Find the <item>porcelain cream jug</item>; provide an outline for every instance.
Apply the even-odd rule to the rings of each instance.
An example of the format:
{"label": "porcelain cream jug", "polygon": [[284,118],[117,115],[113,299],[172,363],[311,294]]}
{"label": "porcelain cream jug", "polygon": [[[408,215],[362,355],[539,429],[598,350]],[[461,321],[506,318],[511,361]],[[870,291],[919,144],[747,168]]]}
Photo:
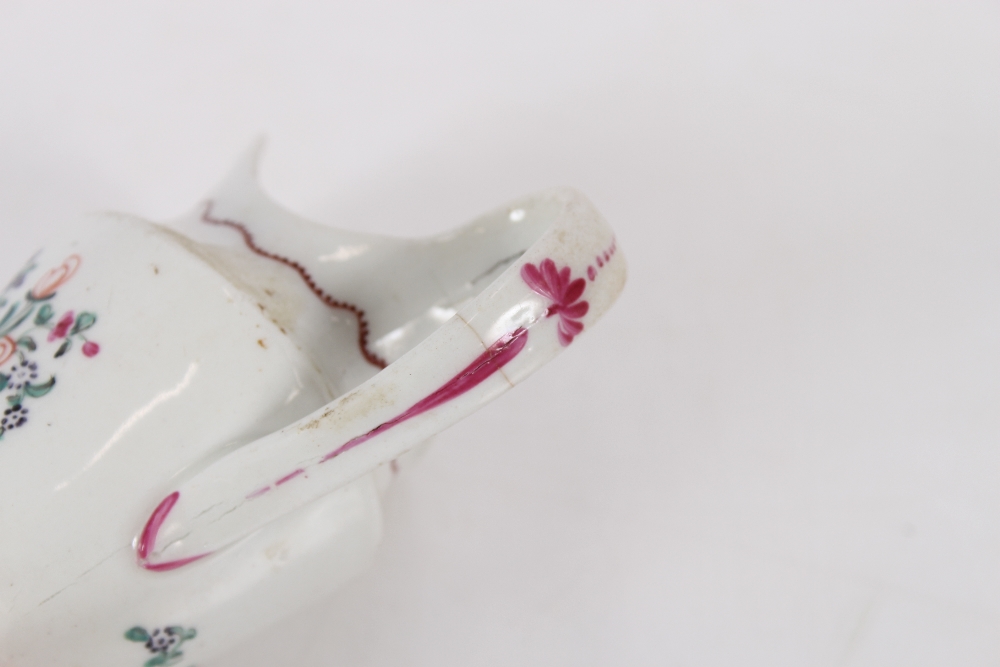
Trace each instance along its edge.
{"label": "porcelain cream jug", "polygon": [[251,154],[207,200],[186,217],[163,226],[125,215],[100,214],[80,223],[80,239],[47,247],[25,264],[0,297],[0,667],[197,665],[207,667],[235,644],[293,611],[326,596],[369,563],[381,535],[380,493],[413,448],[509,388],[572,344],[608,310],[625,283],[625,264],[610,228],[590,203],[573,189],[557,189],[524,198],[446,234],[416,241],[335,230],[303,220],[273,203],[258,188]]}

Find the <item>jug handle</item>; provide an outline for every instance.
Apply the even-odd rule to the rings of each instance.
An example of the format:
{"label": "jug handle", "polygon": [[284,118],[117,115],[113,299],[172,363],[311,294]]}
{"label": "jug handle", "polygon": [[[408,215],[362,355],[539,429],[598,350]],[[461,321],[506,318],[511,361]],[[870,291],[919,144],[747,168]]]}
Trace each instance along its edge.
{"label": "jug handle", "polygon": [[562,206],[548,230],[488,287],[425,340],[363,384],[293,424],[261,438],[213,462],[167,495],[153,510],[134,542],[138,565],[152,571],[172,570],[202,559],[300,507],[371,472],[500,395],[561,352],[608,311],[625,284],[626,266],[611,230],[594,206],[576,191],[565,189],[555,194]]}

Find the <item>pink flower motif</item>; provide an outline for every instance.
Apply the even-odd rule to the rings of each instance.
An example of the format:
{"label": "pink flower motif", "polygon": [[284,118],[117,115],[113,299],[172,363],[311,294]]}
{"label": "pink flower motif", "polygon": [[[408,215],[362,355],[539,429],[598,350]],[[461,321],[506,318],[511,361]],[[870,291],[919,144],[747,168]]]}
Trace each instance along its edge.
{"label": "pink flower motif", "polygon": [[87,341],[82,347],[83,354],[87,357],[92,357],[98,354],[100,350],[100,346],[95,342],[91,341]]}
{"label": "pink flower motif", "polygon": [[48,337],[48,341],[51,342],[66,336],[75,319],[73,311],[69,311],[63,316],[49,334]]}
{"label": "pink flower motif", "polygon": [[559,316],[558,333],[559,342],[564,346],[568,346],[576,335],[583,331],[583,324],[579,321],[589,310],[588,302],[580,299],[586,287],[586,282],[584,278],[571,279],[571,271],[568,266],[558,270],[553,260],[547,258],[537,267],[530,263],[525,264],[521,271],[522,278],[533,291],[553,301],[545,313],[545,317]]}

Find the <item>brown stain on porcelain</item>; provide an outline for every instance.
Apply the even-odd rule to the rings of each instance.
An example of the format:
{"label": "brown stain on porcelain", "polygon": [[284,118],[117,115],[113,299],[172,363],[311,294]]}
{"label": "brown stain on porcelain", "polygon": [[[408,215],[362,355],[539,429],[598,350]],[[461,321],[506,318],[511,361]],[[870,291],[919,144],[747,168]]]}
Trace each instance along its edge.
{"label": "brown stain on porcelain", "polygon": [[285,335],[296,332],[295,324],[305,305],[306,294],[296,276],[290,274],[278,265],[262,264],[256,256],[241,248],[233,249],[199,244],[168,228],[159,226],[155,229],[203,261],[241,292],[248,295],[265,316]]}
{"label": "brown stain on porcelain", "polygon": [[299,431],[307,431],[329,426],[338,426],[364,419],[375,411],[394,406],[396,402],[393,396],[395,385],[383,386],[379,385],[358,388],[346,394],[337,401],[335,405],[328,408],[319,416],[299,427]]}

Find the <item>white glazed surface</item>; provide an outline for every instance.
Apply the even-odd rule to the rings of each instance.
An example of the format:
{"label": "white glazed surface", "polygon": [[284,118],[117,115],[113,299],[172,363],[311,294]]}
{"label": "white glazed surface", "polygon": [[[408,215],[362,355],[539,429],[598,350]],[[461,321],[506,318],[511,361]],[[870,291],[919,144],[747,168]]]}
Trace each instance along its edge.
{"label": "white glazed surface", "polygon": [[[517,201],[452,233],[421,241],[404,241],[329,230],[302,220],[271,203],[256,186],[251,153],[205,204],[167,228],[125,216],[98,216],[81,240],[47,249],[34,258],[22,283],[4,292],[12,317],[29,316],[6,340],[18,346],[5,363],[17,364],[22,355],[43,360],[35,386],[53,374],[58,380],[44,395],[23,398],[29,421],[7,430],[0,454],[0,638],[0,665],[134,665],[141,660],[145,635],[170,628],[174,643],[158,654],[165,664],[205,664],[263,628],[330,593],[369,563],[381,534],[380,489],[401,455],[516,383],[564,349],[608,309],[624,285],[625,265],[610,230],[590,204],[571,189],[551,191]],[[399,422],[398,415],[453,385],[445,399]],[[93,314],[84,332],[57,330],[59,320]],[[372,438],[332,459],[323,454],[367,432]],[[53,294],[36,298],[53,274],[63,279]],[[332,292],[355,310],[325,304],[319,297]],[[44,303],[55,309],[51,319],[34,320]],[[53,359],[54,350],[72,338],[70,351]],[[377,356],[390,364],[380,371]]]}
{"label": "white glazed surface", "polygon": [[[9,538],[0,542],[0,561],[4,579],[1,665],[135,664],[135,645],[98,639],[111,627],[173,623],[195,628],[209,619],[235,614],[236,629],[266,620],[275,597],[334,586],[364,565],[379,536],[379,508],[372,481],[361,481],[314,506],[295,528],[263,530],[224,559],[185,580],[181,573],[148,573],[137,566],[131,540],[167,481],[221,449],[276,428],[334,395],[304,357],[253,304],[207,266],[193,259],[168,236],[148,223],[127,219],[94,221],[88,240],[39,254],[33,278],[71,252],[82,258],[81,267],[52,300],[59,307],[96,312],[97,322],[87,333],[100,344],[100,352],[90,359],[76,351],[51,360],[57,345],[36,334],[44,372],[54,372],[58,382],[49,395],[24,401],[30,410],[28,423],[7,433],[2,451],[3,512],[0,521]],[[282,566],[292,558],[305,558],[319,550],[339,564],[328,576],[313,582],[296,579],[302,571]],[[264,609],[247,605],[246,591],[259,590]],[[267,579],[281,584],[268,594],[254,583]],[[198,641],[209,651],[220,643],[209,634]],[[319,533],[301,530],[309,523],[325,525]]]}
{"label": "white glazed surface", "polygon": [[265,131],[271,139],[262,177],[277,199],[329,225],[394,235],[435,234],[515,196],[548,185],[576,183],[611,221],[629,261],[630,283],[609,317],[531,380],[438,437],[418,470],[401,475],[385,497],[386,530],[373,567],[322,605],[244,644],[226,667],[538,665],[984,666],[1000,664],[1000,411],[1000,259],[999,226],[1000,7],[994,2],[640,2],[372,3],[178,2],[0,2],[0,143],[0,285],[42,244],[79,235],[77,212],[110,207],[171,220],[200,198],[252,138]]}

